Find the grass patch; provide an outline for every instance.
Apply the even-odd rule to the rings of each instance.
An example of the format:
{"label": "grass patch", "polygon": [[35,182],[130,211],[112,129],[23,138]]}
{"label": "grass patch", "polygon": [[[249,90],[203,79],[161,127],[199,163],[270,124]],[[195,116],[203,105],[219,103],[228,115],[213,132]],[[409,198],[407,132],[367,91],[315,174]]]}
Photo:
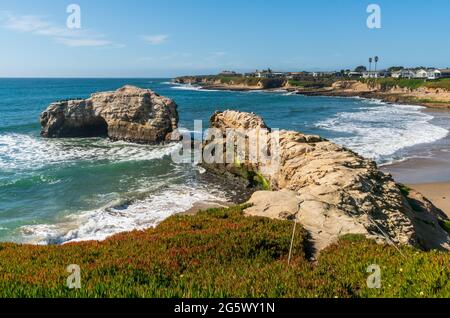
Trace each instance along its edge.
{"label": "grass patch", "polygon": [[419,79],[405,79],[399,78],[401,79],[391,78],[381,78],[377,79],[360,79],[360,81],[367,84],[372,87],[379,86],[381,87],[381,90],[388,90],[397,87],[401,88],[416,89],[421,87],[425,85],[426,81]]}
{"label": "grass patch", "polygon": [[440,79],[433,81],[427,82],[425,85],[426,87],[436,89],[440,89],[438,88],[449,90],[450,92],[450,78],[442,78],[444,79]]}
{"label": "grass patch", "polygon": [[417,89],[421,87],[425,87],[435,89],[443,89],[450,90],[450,79],[446,78],[434,80],[413,79],[409,79],[399,78],[400,79],[392,78],[381,78],[377,79],[360,79],[360,81],[367,84],[372,87],[380,86],[382,90],[387,90],[398,87],[401,88],[407,88],[412,90]]}
{"label": "grass patch", "polygon": [[397,186],[400,190],[403,195],[403,196],[408,197],[412,189],[409,187],[403,184],[397,184]]}
{"label": "grass patch", "polygon": [[420,98],[410,98],[411,102],[419,103],[424,104],[431,104],[446,105],[450,105],[450,101],[444,101],[428,99]]}
{"label": "grass patch", "polygon": [[336,81],[336,79],[330,78],[323,78],[325,79],[305,80],[289,80],[288,82],[291,86],[303,88],[318,89],[322,88],[329,87]]}
{"label": "grass patch", "polygon": [[443,229],[448,233],[450,234],[450,221],[448,220],[444,220],[440,221],[440,224]]}
{"label": "grass patch", "polygon": [[[321,253],[317,267],[306,260],[304,251],[306,232],[298,226],[294,246],[294,259],[289,267],[287,263],[293,222],[243,216],[243,205],[227,209],[212,209],[193,216],[174,216],[161,223],[157,228],[117,235],[103,242],[89,242],[59,246],[34,246],[10,244],[0,244],[0,297],[450,297],[450,253],[421,252],[411,248],[402,248],[404,259],[394,247],[378,245],[360,236],[353,235],[344,237],[339,242]],[[382,289],[370,289],[366,287],[367,269],[370,264],[378,264],[382,271]],[[68,275],[66,269],[69,264],[78,264],[81,268],[81,290],[70,290],[65,286]]]}

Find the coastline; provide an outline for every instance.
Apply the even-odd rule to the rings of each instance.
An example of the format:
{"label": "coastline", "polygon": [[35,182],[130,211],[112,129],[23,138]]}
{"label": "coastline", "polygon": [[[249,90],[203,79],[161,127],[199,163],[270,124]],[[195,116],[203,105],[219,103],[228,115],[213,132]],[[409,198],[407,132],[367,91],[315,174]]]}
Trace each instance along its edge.
{"label": "coastline", "polygon": [[[284,287],[277,290],[276,297],[345,297],[361,296],[359,287],[350,294],[340,286],[348,286],[349,282],[345,274],[358,267],[361,261],[370,264],[374,258],[385,257],[382,264],[388,268],[401,264],[401,271],[396,270],[389,282],[399,290],[388,290],[386,297],[413,290],[411,279],[401,286],[404,279],[403,269],[417,273],[417,264],[427,268],[439,267],[434,271],[443,277],[429,278],[428,271],[422,276],[412,275],[421,290],[433,290],[429,295],[438,297],[447,294],[435,289],[435,279],[446,279],[441,264],[448,264],[449,255],[446,251],[429,253],[423,242],[428,242],[428,233],[432,244],[438,243],[434,233],[442,233],[446,243],[448,236],[439,226],[435,215],[431,213],[426,201],[418,198],[418,202],[423,203],[423,210],[415,210],[405,203],[410,199],[394,181],[379,172],[375,164],[353,153],[343,154],[341,147],[319,137],[291,131],[283,147],[285,154],[301,157],[305,144],[315,152],[317,172],[307,183],[311,188],[302,187],[299,179],[292,184],[308,194],[300,212],[299,204],[294,205],[295,211],[308,219],[299,219],[292,236],[292,221],[289,217],[292,211],[283,211],[274,219],[262,214],[251,216],[245,213],[245,206],[233,206],[228,209],[228,203],[212,199],[196,202],[191,209],[168,217],[154,227],[120,232],[102,240],[92,240],[56,246],[35,246],[27,244],[0,243],[0,264],[4,271],[2,294],[11,297],[20,293],[20,297],[61,297],[73,295],[65,285],[53,282],[67,282],[67,264],[78,264],[83,270],[83,288],[75,297],[126,297],[133,294],[142,297],[167,297],[191,295],[210,297],[268,297],[277,283]],[[360,212],[358,202],[365,200],[378,204],[365,207],[369,214],[374,208],[381,212],[372,214],[382,232],[393,236],[400,246],[389,246],[381,235],[375,236],[367,231],[369,224],[362,225],[362,218],[347,219],[349,209]],[[220,188],[229,187],[233,194],[231,199],[244,200],[248,192],[221,179],[226,174],[210,175],[199,171],[201,178],[211,178],[223,183]],[[284,172],[307,176],[313,167],[290,162]],[[424,213],[427,217],[419,229],[409,221],[401,208],[411,212],[420,221]],[[402,246],[410,243],[411,233],[418,233],[422,250]],[[243,179],[259,177],[262,184],[266,181],[264,176],[251,174],[239,164]],[[361,277],[353,274],[351,286],[358,286],[367,279],[364,271]],[[288,203],[274,191],[275,198],[269,203],[275,206]],[[314,198],[314,193],[324,193],[331,188],[338,194]],[[302,273],[302,289],[293,277]],[[349,198],[344,191],[347,186],[355,190]],[[309,220],[318,225],[320,231],[311,230]],[[338,268],[337,272],[324,276],[328,268]],[[123,208],[108,212],[125,214]],[[337,289],[326,287],[329,281],[333,282]],[[342,195],[344,204],[333,202]],[[321,257],[310,258],[319,249]],[[243,117],[242,124],[252,122]],[[335,241],[331,235],[338,230]],[[40,277],[37,282],[28,277]],[[259,213],[268,211],[266,205]],[[240,277],[239,285],[233,277]],[[405,228],[401,222],[412,225]],[[331,239],[323,239],[322,233]],[[199,190],[194,188],[191,195]],[[203,211],[212,207],[217,209]],[[405,264],[404,259],[412,263]]]}
{"label": "coastline", "polygon": [[[409,187],[421,193],[446,214],[450,217],[450,136],[448,135],[445,139],[443,147],[440,151],[436,151],[429,157],[410,158],[380,167],[381,170],[392,175],[397,182],[404,183]],[[289,87],[285,87],[264,89],[258,87],[226,85],[213,85],[202,83],[202,85],[198,84],[190,84],[193,85],[198,85],[205,90],[230,91],[255,91],[278,92],[282,89],[289,93],[307,96],[316,96],[371,99],[375,99],[387,104],[396,104],[426,107],[432,111],[450,111],[450,104],[444,103],[428,103],[415,101],[401,94],[395,94],[382,92],[337,90],[332,88],[316,89],[301,89]]]}
{"label": "coastline", "polygon": [[[241,84],[237,85],[229,84],[221,84],[202,81],[203,82],[173,80],[173,84],[189,85],[200,88],[204,90],[229,91],[243,92],[248,91],[275,91],[284,90],[289,93],[307,96],[341,97],[356,98],[376,99],[389,104],[394,104],[421,106],[434,109],[439,109],[450,110],[450,100],[440,101],[432,100],[440,94],[445,94],[446,99],[448,94],[438,91],[440,90],[420,92],[401,90],[396,90],[386,91],[375,89],[370,89],[364,83],[365,88],[350,89],[334,87],[326,87],[322,88],[308,89],[287,85],[282,85],[278,87],[272,87],[266,88],[259,85],[249,85]],[[418,96],[413,97],[414,93]],[[345,82],[352,82],[350,81],[342,81]]]}

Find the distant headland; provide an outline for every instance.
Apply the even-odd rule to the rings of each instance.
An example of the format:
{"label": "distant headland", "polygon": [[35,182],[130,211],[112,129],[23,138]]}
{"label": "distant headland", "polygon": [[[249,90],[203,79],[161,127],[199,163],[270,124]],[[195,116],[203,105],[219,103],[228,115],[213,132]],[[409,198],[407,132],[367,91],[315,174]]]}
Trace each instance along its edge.
{"label": "distant headland", "polygon": [[426,67],[407,68],[401,67],[391,67],[385,70],[369,70],[364,66],[358,66],[353,71],[345,70],[330,72],[278,72],[270,69],[245,73],[238,73],[234,71],[224,71],[215,75],[185,76],[174,78],[174,83],[199,86],[205,89],[242,91],[255,90],[277,90],[282,89],[297,94],[316,96],[334,96],[375,98],[391,103],[422,105],[427,107],[440,108],[450,108],[450,69],[441,69]]}

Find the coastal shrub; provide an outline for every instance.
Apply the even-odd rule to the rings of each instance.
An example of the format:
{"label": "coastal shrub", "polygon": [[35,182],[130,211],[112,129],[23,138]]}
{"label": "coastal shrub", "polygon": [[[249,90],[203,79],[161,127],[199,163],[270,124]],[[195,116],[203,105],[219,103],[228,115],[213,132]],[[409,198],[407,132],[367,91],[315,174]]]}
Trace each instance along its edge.
{"label": "coastal shrub", "polygon": [[401,183],[397,184],[397,186],[400,190],[403,195],[403,196],[408,197],[410,193],[411,190],[413,190],[409,187],[403,184],[399,184]]}
{"label": "coastal shrub", "polygon": [[[227,209],[213,209],[193,215],[177,215],[171,217],[153,229],[120,234],[101,242],[74,243],[61,246],[34,246],[5,243],[0,245],[0,297],[450,297],[450,254],[442,252],[423,252],[410,248],[401,248],[401,253],[393,246],[379,245],[358,235],[346,236],[322,252],[315,263],[308,262],[308,244],[306,231],[297,225],[291,264],[287,262],[293,227],[293,222],[243,216],[244,205]],[[81,269],[81,290],[71,290],[66,287],[67,267],[71,264],[78,264]],[[382,285],[380,289],[367,288],[367,268],[372,264],[380,265]]]}
{"label": "coastal shrub", "polygon": [[235,76],[218,76],[211,79],[212,80],[217,80],[221,82],[219,83],[230,85],[240,85],[257,86],[261,82],[260,78],[249,77]]}
{"label": "coastal shrub", "polygon": [[317,81],[311,80],[289,80],[289,84],[292,86],[304,88],[318,89],[330,86],[332,85],[334,81],[332,80],[327,80],[322,80]]}
{"label": "coastal shrub", "polygon": [[407,98],[409,99],[404,99],[412,103],[427,104],[432,104],[441,105],[450,106],[450,101],[438,100],[423,98]]}
{"label": "coastal shrub", "polygon": [[430,81],[425,84],[425,86],[429,88],[440,89],[445,89],[450,91],[450,78],[442,78],[444,79],[433,80],[435,81]]}
{"label": "coastal shrub", "polygon": [[419,79],[410,79],[398,78],[400,79],[392,78],[380,78],[378,79],[360,79],[360,81],[367,84],[372,87],[379,86],[381,87],[381,90],[388,90],[397,87],[401,88],[416,89],[425,85],[426,81]]}
{"label": "coastal shrub", "polygon": [[441,220],[440,223],[441,227],[447,232],[450,234],[450,221],[448,220]]}

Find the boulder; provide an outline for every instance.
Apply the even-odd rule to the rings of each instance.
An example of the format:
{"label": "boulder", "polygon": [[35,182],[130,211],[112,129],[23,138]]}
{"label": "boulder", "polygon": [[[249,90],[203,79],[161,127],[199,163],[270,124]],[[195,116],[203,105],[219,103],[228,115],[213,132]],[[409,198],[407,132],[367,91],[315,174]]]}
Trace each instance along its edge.
{"label": "boulder", "polygon": [[42,128],[41,135],[48,138],[83,137],[93,137],[104,136],[112,139],[140,143],[159,143],[171,140],[173,132],[177,129],[178,121],[177,105],[170,99],[159,95],[148,89],[143,89],[132,86],[125,86],[113,92],[104,92],[93,94],[90,98],[86,99],[62,101],[53,103],[41,114],[40,119]]}
{"label": "boulder", "polygon": [[[293,131],[271,131],[266,145],[258,145],[269,148],[276,144],[278,153],[277,164],[260,162],[256,163],[249,161],[247,155],[237,163],[203,163],[204,168],[218,174],[242,178],[254,178],[246,181],[248,185],[257,185],[273,192],[256,192],[250,202],[254,206],[247,210],[247,214],[283,219],[293,215],[310,233],[313,241],[318,242],[316,248],[320,250],[331,244],[344,234],[361,234],[378,242],[400,245],[410,245],[426,249],[450,249],[450,236],[439,224],[439,219],[445,216],[436,212],[437,208],[423,198],[416,196],[414,206],[402,192],[392,177],[380,171],[374,161],[366,159],[347,149],[318,136],[311,136]],[[211,119],[211,127],[220,129],[225,135],[227,128],[268,128],[263,120],[254,114],[227,111],[214,114]],[[216,141],[209,141],[204,144],[209,147]],[[225,157],[227,148],[223,145]]]}

